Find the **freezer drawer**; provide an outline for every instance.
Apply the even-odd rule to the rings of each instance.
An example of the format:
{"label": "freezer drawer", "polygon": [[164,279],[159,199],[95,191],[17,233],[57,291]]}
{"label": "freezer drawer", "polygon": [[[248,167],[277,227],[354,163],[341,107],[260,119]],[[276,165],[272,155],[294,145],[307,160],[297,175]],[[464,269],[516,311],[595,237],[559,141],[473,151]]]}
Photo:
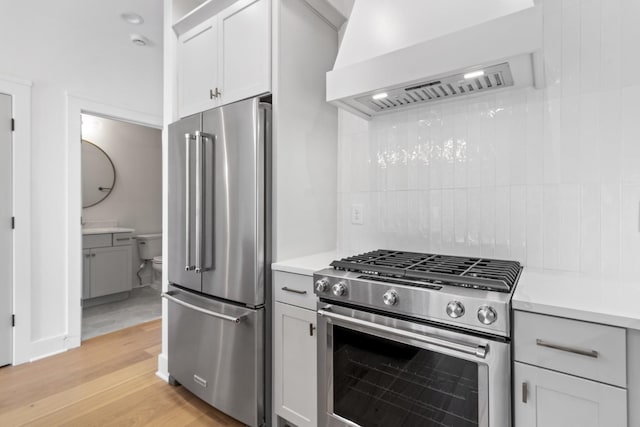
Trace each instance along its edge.
{"label": "freezer drawer", "polygon": [[221,411],[250,426],[259,426],[264,424],[264,345],[263,339],[264,309],[251,310],[202,297],[180,290],[173,289],[163,295],[168,301],[168,366],[170,375],[191,392]]}

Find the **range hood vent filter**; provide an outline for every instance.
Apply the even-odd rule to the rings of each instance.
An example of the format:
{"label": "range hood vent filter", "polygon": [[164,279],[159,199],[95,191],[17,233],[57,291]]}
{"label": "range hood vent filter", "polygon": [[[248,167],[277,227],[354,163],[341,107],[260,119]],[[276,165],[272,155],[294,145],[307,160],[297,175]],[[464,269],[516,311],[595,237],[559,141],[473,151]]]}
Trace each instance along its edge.
{"label": "range hood vent filter", "polygon": [[464,77],[469,71],[458,73],[437,79],[415,84],[405,87],[395,88],[387,91],[387,97],[375,100],[371,94],[355,98],[357,102],[376,112],[384,112],[425,103],[441,101],[459,96],[466,96],[509,87],[514,84],[509,64],[505,63],[483,68],[483,75],[471,78]]}

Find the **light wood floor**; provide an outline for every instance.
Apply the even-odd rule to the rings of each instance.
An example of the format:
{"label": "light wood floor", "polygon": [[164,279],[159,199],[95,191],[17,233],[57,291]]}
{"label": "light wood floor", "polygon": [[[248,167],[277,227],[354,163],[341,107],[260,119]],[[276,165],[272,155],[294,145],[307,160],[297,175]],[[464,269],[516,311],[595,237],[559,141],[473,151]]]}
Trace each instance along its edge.
{"label": "light wood floor", "polygon": [[156,377],[157,357],[161,349],[161,322],[157,320],[85,341],[81,347],[56,356],[14,367],[0,368],[0,426],[111,426],[242,426],[238,422],[212,408],[181,387],[173,387]]}

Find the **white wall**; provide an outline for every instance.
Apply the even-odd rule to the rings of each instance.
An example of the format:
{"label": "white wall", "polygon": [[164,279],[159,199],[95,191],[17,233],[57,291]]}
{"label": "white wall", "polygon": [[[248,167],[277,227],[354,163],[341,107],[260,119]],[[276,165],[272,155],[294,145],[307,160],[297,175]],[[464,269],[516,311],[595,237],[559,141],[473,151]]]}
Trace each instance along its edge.
{"label": "white wall", "polygon": [[[46,341],[66,335],[67,288],[66,275],[67,255],[63,249],[67,236],[67,145],[65,128],[67,121],[65,92],[116,106],[159,116],[162,110],[161,31],[162,7],[153,0],[90,2],[79,0],[64,0],[53,2],[0,0],[0,25],[6,37],[0,37],[0,73],[33,81],[32,102],[32,258],[31,327],[32,357],[38,357],[47,348]],[[132,8],[147,18],[143,26],[133,28],[119,18],[119,14]],[[152,46],[137,48],[128,41],[128,34],[133,31],[142,33],[152,41]],[[78,206],[78,225],[81,210]]]}
{"label": "white wall", "polygon": [[[640,37],[640,3],[634,0],[545,0],[544,5],[544,61],[548,88],[539,91],[531,88],[432,105],[366,122],[342,111],[340,117],[339,182],[340,197],[338,243],[339,249],[349,253],[380,248],[428,251],[521,260],[527,266],[597,273],[619,273],[637,276],[640,272],[639,202],[640,198],[640,89],[636,75],[640,62],[636,44]],[[364,225],[351,225],[351,207],[355,203],[364,206]]]}
{"label": "white wall", "polygon": [[[104,220],[117,220],[118,226],[136,229],[134,234],[162,233],[162,137],[161,130],[124,122],[92,116],[83,115],[83,120],[90,120],[95,125],[83,128],[82,137],[104,150],[113,162],[116,172],[116,183],[108,197],[98,204],[82,210],[83,221],[88,222]],[[139,281],[135,274],[140,263],[137,249],[135,245],[132,252],[133,275],[131,279],[134,287],[139,285]],[[151,266],[149,264],[142,273],[143,285],[152,282]]]}

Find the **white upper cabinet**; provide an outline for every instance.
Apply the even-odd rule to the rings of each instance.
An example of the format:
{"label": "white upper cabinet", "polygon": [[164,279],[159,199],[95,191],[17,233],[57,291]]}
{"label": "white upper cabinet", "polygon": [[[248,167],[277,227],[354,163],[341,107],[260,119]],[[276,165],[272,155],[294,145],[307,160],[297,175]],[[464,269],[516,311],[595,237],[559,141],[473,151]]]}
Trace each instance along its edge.
{"label": "white upper cabinet", "polygon": [[269,0],[242,0],[222,11],[219,16],[221,56],[220,61],[220,75],[221,99],[224,104],[233,102],[263,93],[269,92],[271,88],[271,49],[270,4]]}
{"label": "white upper cabinet", "polygon": [[271,91],[271,14],[270,0],[239,0],[209,19],[181,34],[178,38],[177,56],[178,62],[178,115],[182,117],[204,111],[211,108],[266,93]]}
{"label": "white upper cabinet", "polygon": [[220,104],[215,91],[219,81],[218,50],[218,20],[215,16],[186,32],[179,37],[177,54],[178,64],[178,105],[179,115],[183,117],[212,108]]}

